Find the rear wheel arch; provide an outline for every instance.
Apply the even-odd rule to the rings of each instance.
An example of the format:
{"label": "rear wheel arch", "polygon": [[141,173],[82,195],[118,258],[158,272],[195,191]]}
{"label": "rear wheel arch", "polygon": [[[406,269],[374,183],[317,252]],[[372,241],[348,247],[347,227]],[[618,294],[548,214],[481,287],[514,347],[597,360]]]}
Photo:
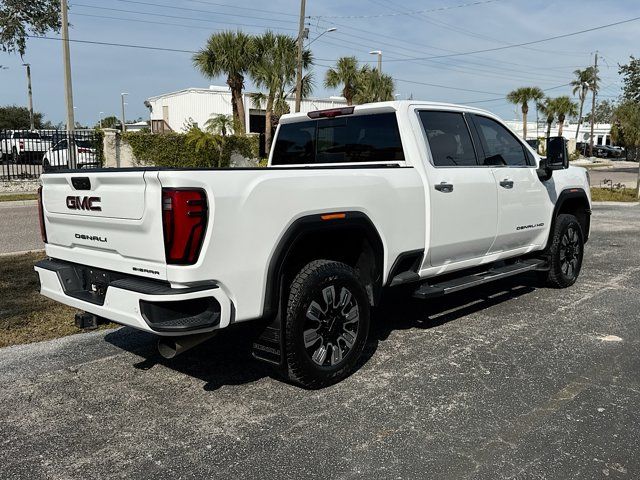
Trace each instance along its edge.
{"label": "rear wheel arch", "polygon": [[377,304],[381,292],[383,271],[384,249],[381,238],[374,224],[366,214],[356,211],[339,212],[345,217],[326,218],[328,214],[315,214],[302,217],[292,223],[281,238],[269,262],[263,313],[265,317],[275,315],[280,301],[288,285],[299,271],[310,261],[320,259],[339,261],[355,269],[367,292],[371,305]]}

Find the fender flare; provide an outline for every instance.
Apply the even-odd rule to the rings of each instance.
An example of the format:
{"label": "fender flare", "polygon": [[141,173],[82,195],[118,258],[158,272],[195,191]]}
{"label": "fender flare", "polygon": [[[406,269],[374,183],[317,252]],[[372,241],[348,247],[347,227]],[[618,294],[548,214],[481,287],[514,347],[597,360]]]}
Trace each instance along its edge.
{"label": "fender flare", "polygon": [[337,213],[328,212],[326,213],[306,215],[295,220],[287,229],[278,242],[269,261],[267,272],[263,310],[263,317],[273,317],[277,312],[280,297],[282,293],[282,286],[283,268],[298,242],[309,232],[356,227],[362,228],[374,251],[375,258],[380,260],[380,268],[382,269],[384,254],[384,247],[378,231],[371,219],[361,211],[341,211]]}
{"label": "fender flare", "polygon": [[584,243],[588,240],[589,235],[591,210],[588,196],[583,188],[567,188],[569,189],[562,190],[556,201],[551,220],[549,234],[545,247],[547,249],[551,240],[552,235],[557,217],[560,211],[567,200],[576,199],[584,200],[586,215],[585,222],[587,227],[583,233],[584,235]]}

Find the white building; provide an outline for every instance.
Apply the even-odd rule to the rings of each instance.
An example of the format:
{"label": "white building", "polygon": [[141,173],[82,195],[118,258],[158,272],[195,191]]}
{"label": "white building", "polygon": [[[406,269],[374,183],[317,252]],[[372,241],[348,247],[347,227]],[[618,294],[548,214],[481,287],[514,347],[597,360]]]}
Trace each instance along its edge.
{"label": "white building", "polygon": [[[231,93],[229,87],[212,85],[208,88],[189,88],[148,98],[145,104],[150,110],[151,131],[157,133],[170,131],[181,132],[188,123],[193,123],[201,127],[213,116],[219,114],[232,115]],[[244,92],[243,97],[245,109],[245,123],[247,127],[247,132],[264,134],[265,128],[265,111],[261,109],[255,109],[250,92]],[[301,112],[332,108],[346,105],[346,100],[341,97],[331,97],[329,98],[311,98],[303,99],[301,103]],[[294,97],[290,97],[287,101],[292,112],[294,111],[295,101]]]}
{"label": "white building", "polygon": [[[611,124],[594,124],[594,145],[608,145],[613,144],[611,137]],[[527,121],[527,140],[533,140],[540,137],[544,137],[546,134],[547,125],[541,121],[537,126],[535,121],[531,122]],[[590,122],[583,122],[580,126],[577,142],[589,143],[590,139]],[[570,124],[565,122],[563,129],[563,136],[568,139],[576,139],[576,134],[577,124]],[[523,122],[516,120],[508,120],[504,122],[521,137],[523,129]],[[558,136],[558,126],[556,122],[551,129],[551,136]]]}

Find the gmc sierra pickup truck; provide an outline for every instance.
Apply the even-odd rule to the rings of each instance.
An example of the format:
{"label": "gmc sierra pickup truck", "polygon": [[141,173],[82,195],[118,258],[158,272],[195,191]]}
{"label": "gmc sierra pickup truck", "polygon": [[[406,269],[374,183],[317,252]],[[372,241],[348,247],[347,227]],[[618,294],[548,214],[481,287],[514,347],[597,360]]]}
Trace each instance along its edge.
{"label": "gmc sierra pickup truck", "polygon": [[418,298],[431,299],[523,272],[536,271],[551,287],[570,287],[578,277],[589,232],[591,207],[588,175],[585,169],[569,166],[564,138],[549,138],[546,158],[542,158],[488,111],[448,104],[401,101],[363,105],[284,116],[278,126],[267,168],[225,169],[171,169],[157,168],[60,171],[42,175],[40,220],[48,258],[35,265],[44,295],[98,317],[159,335],[159,353],[170,358],[227,327],[251,320],[259,321],[252,356],[276,366],[290,380],[308,388],[318,388],[342,380],[355,369],[367,341],[371,307],[378,305],[386,289],[404,285]]}

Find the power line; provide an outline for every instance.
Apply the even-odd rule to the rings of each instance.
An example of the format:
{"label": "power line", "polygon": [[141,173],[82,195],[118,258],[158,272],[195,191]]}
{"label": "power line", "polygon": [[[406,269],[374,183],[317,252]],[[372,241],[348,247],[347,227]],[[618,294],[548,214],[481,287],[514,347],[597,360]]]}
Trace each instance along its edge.
{"label": "power line", "polygon": [[[289,23],[289,20],[282,20],[271,18],[262,17],[243,14],[224,13],[215,11],[182,7],[178,7],[171,5],[141,1],[142,0],[114,0],[123,3],[135,4],[147,6],[164,8],[182,11],[187,11],[191,12],[212,14],[225,16],[238,17],[262,20],[272,21],[284,23]],[[76,3],[75,5],[87,7],[87,5]]]}
{"label": "power line", "polygon": [[401,12],[393,12],[384,14],[362,15],[315,15],[309,16],[306,18],[333,18],[356,19],[376,18],[397,16],[409,14],[416,14],[441,11],[449,10],[480,5],[497,2],[503,0],[484,0],[455,5],[438,7],[430,9],[416,10],[405,13]]}
{"label": "power line", "polygon": [[282,30],[295,30],[291,28],[276,27],[265,25],[246,24],[240,23],[222,21],[207,19],[192,17],[154,13],[141,11],[101,7],[76,3],[73,5],[88,8],[126,13],[141,14],[141,15],[167,18],[182,19],[190,20],[209,23],[214,23],[249,27],[270,28]]}
{"label": "power line", "polygon": [[459,56],[490,52],[525,46],[568,37],[590,32],[640,20],[640,16],[612,23],[598,26],[574,32],[554,36],[527,42],[524,42],[516,44],[511,44],[503,46],[466,52],[454,53],[428,57],[417,57],[409,59],[404,59],[386,60],[396,62],[410,60],[427,60],[441,58],[447,58]]}
{"label": "power line", "polygon": [[97,15],[80,13],[70,12],[72,16],[79,16],[95,18],[108,19],[131,22],[161,25],[174,26],[207,30],[208,31],[218,31],[222,29],[213,29],[209,27],[203,26],[184,24],[168,22],[153,21],[149,20],[135,19],[126,18],[101,15]]}
{"label": "power line", "polygon": [[[132,44],[118,43],[95,41],[75,39],[68,39],[69,42],[88,44],[108,46],[112,46],[134,48],[149,50],[153,50],[170,52],[183,53],[188,53],[192,54],[197,53],[196,51],[158,47],[149,46]],[[63,39],[56,37],[26,35],[30,38],[35,39],[43,39],[60,41]]]}
{"label": "power line", "polygon": [[251,7],[242,7],[235,5],[219,3],[203,0],[186,0],[190,2],[208,5],[218,6],[231,9],[236,9],[254,11],[262,13],[273,14],[279,16],[287,16],[298,17],[298,15],[279,11],[272,10],[258,9]]}

